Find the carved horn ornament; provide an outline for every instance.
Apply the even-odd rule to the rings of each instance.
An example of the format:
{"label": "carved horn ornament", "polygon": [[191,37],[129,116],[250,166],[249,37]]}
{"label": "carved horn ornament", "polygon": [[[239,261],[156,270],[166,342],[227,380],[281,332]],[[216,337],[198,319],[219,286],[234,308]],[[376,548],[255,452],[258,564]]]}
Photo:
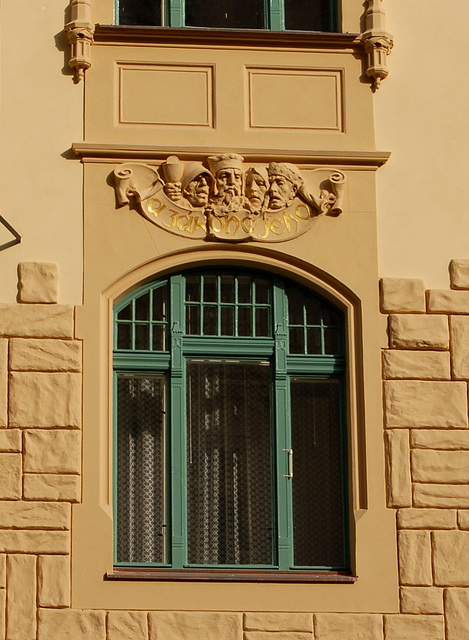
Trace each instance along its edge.
{"label": "carved horn ornament", "polygon": [[382,0],[368,0],[368,5],[365,14],[365,29],[361,37],[368,57],[366,74],[372,79],[374,89],[377,90],[380,86],[381,81],[386,78],[389,72],[386,65],[387,57],[390,53],[393,47],[393,36],[385,30],[385,13],[383,9]]}
{"label": "carved horn ornament", "polygon": [[91,5],[90,0],[71,0],[70,6],[71,20],[65,26],[65,33],[68,41],[71,46],[71,57],[69,62],[69,66],[76,71],[76,78],[78,82],[82,80],[84,76],[84,71],[91,66],[90,48],[94,38],[94,26],[91,20]]}

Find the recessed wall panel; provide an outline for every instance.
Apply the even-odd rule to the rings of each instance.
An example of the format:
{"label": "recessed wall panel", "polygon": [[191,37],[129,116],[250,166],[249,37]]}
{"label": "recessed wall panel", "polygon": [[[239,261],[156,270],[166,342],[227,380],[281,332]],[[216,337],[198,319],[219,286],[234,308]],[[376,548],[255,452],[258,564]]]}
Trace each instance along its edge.
{"label": "recessed wall panel", "polygon": [[213,83],[213,66],[199,66],[119,64],[119,124],[134,124],[168,126],[213,127],[212,91]]}
{"label": "recessed wall panel", "polygon": [[248,68],[249,128],[258,128],[319,130],[339,132],[343,131],[342,114],[342,75],[340,70],[292,69],[281,68]]}

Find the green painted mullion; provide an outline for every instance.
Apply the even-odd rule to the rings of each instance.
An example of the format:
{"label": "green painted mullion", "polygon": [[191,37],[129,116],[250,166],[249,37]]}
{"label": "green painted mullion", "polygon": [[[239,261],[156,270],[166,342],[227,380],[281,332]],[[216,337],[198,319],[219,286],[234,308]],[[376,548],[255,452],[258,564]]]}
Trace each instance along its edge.
{"label": "green painted mullion", "polygon": [[169,9],[169,26],[174,27],[181,27],[185,26],[185,11],[184,0],[169,0],[170,4]]}
{"label": "green painted mullion", "polygon": [[270,30],[280,31],[285,29],[284,8],[284,4],[283,0],[268,0],[269,20],[269,26]]}
{"label": "green painted mullion", "polygon": [[285,290],[274,281],[273,292],[273,310],[275,334],[275,379],[274,383],[275,407],[275,431],[273,440],[275,449],[277,501],[277,559],[279,570],[289,570],[292,564],[293,553],[292,498],[291,478],[286,477],[288,473],[288,451],[291,447],[290,424],[290,408],[287,372],[288,328],[285,321],[287,317],[287,304]]}
{"label": "green painted mullion", "polygon": [[171,301],[170,305],[171,313],[171,365],[170,388],[170,417],[171,481],[170,493],[171,499],[171,560],[173,568],[183,568],[186,561],[186,485],[186,422],[185,371],[183,355],[183,335],[182,331],[184,315],[184,278],[179,275],[171,278],[171,286],[170,291]]}

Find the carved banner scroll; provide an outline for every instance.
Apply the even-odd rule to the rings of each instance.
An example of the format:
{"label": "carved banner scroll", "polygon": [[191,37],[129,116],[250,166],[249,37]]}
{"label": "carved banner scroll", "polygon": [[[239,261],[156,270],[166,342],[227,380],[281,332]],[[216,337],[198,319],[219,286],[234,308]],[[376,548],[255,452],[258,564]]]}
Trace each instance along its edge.
{"label": "carved banner scroll", "polygon": [[176,156],[170,156],[158,168],[136,163],[124,163],[114,171],[117,205],[122,206],[134,200],[145,217],[155,225],[177,235],[209,241],[243,242],[247,241],[280,242],[300,236],[311,228],[313,219],[320,215],[338,215],[342,213],[345,176],[338,170],[320,168],[308,171],[306,179],[294,164],[272,162],[267,165],[244,166],[244,158],[235,152],[208,157],[205,163],[180,161]]}

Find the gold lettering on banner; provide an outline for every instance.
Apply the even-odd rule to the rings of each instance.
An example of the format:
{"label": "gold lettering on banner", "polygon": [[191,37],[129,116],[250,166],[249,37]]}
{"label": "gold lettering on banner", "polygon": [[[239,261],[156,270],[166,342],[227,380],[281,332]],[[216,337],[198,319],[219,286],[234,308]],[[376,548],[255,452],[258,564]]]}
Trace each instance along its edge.
{"label": "gold lettering on banner", "polygon": [[230,233],[230,224],[233,223],[235,224],[234,235],[236,235],[240,227],[240,221],[238,217],[234,216],[229,216],[231,217],[226,218],[225,225],[227,235],[231,234]]}
{"label": "gold lettering on banner", "polygon": [[[295,213],[298,218],[302,220],[308,220],[311,218],[311,214],[310,210],[307,206],[303,204],[299,204],[296,208]],[[303,210],[306,214],[302,215],[301,216],[300,212]]]}
{"label": "gold lettering on banner", "polygon": [[253,229],[253,221],[250,217],[246,217],[242,219],[241,224],[242,227],[245,232],[249,234],[252,233]]}
{"label": "gold lettering on banner", "polygon": [[151,198],[148,204],[148,209],[150,213],[151,213],[156,217],[168,206],[161,201],[155,198]]}
{"label": "gold lettering on banner", "polygon": [[284,219],[278,218],[274,218],[270,224],[270,228],[271,232],[277,235],[283,235],[285,234],[287,230],[285,229],[281,230],[282,225],[286,224],[285,223]]}

